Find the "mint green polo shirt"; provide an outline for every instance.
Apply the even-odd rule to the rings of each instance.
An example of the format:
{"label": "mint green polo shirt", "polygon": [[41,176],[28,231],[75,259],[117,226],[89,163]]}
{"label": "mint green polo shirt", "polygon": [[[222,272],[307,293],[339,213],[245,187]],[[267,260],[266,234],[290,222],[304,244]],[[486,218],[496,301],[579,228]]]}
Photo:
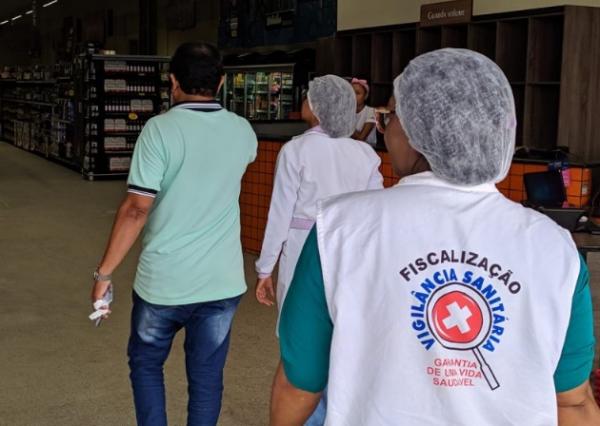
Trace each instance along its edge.
{"label": "mint green polo shirt", "polygon": [[256,158],[257,140],[254,131],[246,120],[222,108],[215,102],[195,102],[175,105],[167,113],[151,118],[144,127],[135,146],[128,182],[128,192],[155,198],[143,233],[142,250],[133,288],[141,298],[150,303],[162,305],[178,305],[220,300],[238,296],[246,291],[240,235],[240,216],[239,199],[242,177],[247,167]]}
{"label": "mint green polo shirt", "polygon": [[[297,388],[314,393],[322,391],[326,386],[328,379],[330,349],[334,326],[330,317],[326,299],[316,231],[314,226],[306,241],[296,267],[295,273],[283,306],[279,328],[281,359],[287,379]],[[580,270],[572,301],[571,316],[561,356],[554,375],[555,390],[559,393],[573,389],[588,380],[592,369],[595,351],[595,343],[591,292],[589,285],[589,272],[584,260],[580,258]]]}

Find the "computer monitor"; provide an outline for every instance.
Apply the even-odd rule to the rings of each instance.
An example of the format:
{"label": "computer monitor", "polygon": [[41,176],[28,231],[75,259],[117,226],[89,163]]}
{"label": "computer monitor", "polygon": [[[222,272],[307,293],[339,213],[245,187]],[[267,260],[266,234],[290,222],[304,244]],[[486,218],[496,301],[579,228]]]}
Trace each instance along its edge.
{"label": "computer monitor", "polygon": [[566,194],[562,174],[558,171],[546,171],[548,172],[526,173],[524,176],[524,182],[527,195],[527,202],[532,205],[547,207],[562,207],[566,199]]}

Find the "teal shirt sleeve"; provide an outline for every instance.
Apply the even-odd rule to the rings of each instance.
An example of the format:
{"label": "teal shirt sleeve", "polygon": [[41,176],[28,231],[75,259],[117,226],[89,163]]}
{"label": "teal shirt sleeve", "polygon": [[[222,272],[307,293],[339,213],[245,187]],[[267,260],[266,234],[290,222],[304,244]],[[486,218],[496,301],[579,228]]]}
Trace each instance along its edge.
{"label": "teal shirt sleeve", "polygon": [[593,364],[595,349],[595,343],[592,301],[589,283],[589,272],[585,261],[580,257],[580,271],[572,302],[571,316],[562,353],[554,377],[556,393],[565,392],[579,386],[589,379]]}
{"label": "teal shirt sleeve", "polygon": [[322,391],[326,386],[328,379],[330,349],[333,330],[333,324],[330,317],[326,300],[323,277],[317,240],[316,227],[313,227],[306,241],[298,261],[293,279],[285,299],[281,315],[279,328],[281,359],[288,381],[297,388],[303,390],[314,393]]}
{"label": "teal shirt sleeve", "polygon": [[155,123],[151,119],[144,127],[137,140],[132,158],[128,181],[129,186],[142,191],[149,190],[152,192],[159,192],[161,189],[161,184],[163,180],[166,169],[167,162],[161,137]]}

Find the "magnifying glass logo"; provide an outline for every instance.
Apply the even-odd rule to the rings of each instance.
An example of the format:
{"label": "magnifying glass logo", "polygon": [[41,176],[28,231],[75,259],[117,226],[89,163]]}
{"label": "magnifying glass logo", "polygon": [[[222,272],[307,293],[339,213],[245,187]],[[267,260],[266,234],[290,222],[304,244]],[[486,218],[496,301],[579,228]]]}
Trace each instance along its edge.
{"label": "magnifying glass logo", "polygon": [[432,294],[427,304],[427,319],[429,328],[436,339],[443,347],[451,350],[472,351],[478,361],[481,371],[489,386],[493,391],[500,386],[493,372],[480,351],[479,347],[486,339],[490,332],[492,321],[492,314],[489,306],[483,297],[473,289],[462,284],[453,283],[441,287]]}

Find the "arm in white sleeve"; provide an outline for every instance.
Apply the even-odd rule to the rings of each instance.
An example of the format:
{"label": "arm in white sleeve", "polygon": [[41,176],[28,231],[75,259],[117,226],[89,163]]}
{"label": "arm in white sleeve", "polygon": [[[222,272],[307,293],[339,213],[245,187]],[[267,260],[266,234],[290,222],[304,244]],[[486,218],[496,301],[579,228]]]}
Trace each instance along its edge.
{"label": "arm in white sleeve", "polygon": [[377,154],[374,154],[375,158],[376,156],[373,166],[367,189],[369,190],[376,189],[383,189],[383,177],[380,171],[381,159]]}
{"label": "arm in white sleeve", "polygon": [[364,108],[368,108],[367,118],[365,122],[365,124],[367,123],[371,123],[376,124],[377,122],[375,109],[372,107],[367,106]]}
{"label": "arm in white sleeve", "polygon": [[267,223],[260,256],[256,263],[256,268],[259,278],[264,278],[270,276],[278,259],[285,241],[286,241],[294,210],[301,181],[300,168],[290,149],[285,145],[281,150],[277,159],[273,189]]}

